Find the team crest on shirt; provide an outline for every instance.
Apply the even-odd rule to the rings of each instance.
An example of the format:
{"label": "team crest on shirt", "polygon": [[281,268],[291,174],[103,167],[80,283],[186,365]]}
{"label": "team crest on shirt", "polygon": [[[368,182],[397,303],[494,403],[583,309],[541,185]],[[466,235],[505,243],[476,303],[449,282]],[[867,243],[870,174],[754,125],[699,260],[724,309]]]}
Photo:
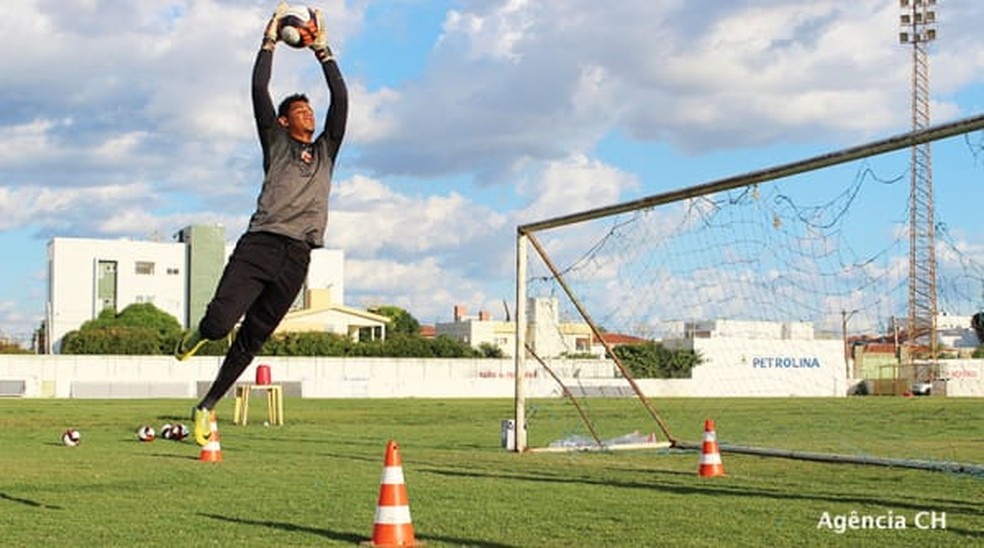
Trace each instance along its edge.
{"label": "team crest on shirt", "polygon": [[313,157],[310,151],[306,148],[301,151],[300,157],[302,161],[309,164],[313,161]]}

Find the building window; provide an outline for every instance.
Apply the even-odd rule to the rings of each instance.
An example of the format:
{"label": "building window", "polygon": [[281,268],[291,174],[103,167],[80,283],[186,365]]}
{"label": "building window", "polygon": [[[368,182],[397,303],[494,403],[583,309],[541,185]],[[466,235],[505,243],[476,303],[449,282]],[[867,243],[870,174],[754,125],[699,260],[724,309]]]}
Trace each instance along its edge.
{"label": "building window", "polygon": [[153,275],[154,271],[155,263],[146,261],[137,261],[135,265],[135,273],[139,275]]}
{"label": "building window", "polygon": [[575,347],[576,351],[581,352],[585,352],[590,351],[590,339],[586,337],[577,337],[575,340]]}
{"label": "building window", "polygon": [[117,261],[99,260],[97,266],[97,312],[105,309],[116,310],[117,275]]}

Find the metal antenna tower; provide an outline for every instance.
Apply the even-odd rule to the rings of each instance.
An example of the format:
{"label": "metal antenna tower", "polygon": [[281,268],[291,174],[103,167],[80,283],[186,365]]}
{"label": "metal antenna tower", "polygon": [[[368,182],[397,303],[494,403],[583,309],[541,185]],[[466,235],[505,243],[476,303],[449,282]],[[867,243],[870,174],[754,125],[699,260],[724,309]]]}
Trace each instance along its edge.
{"label": "metal antenna tower", "polygon": [[[935,363],[938,353],[937,328],[937,303],[934,207],[933,202],[931,149],[929,142],[912,146],[910,165],[911,174],[910,193],[910,228],[908,328],[907,342],[909,364],[913,360],[917,343],[923,343],[928,347],[930,360]],[[912,130],[917,132],[930,126],[930,117],[928,43],[936,39],[936,0],[900,0],[901,14],[900,43],[912,46],[912,94],[911,98]],[[914,368],[910,368],[914,377],[919,376]],[[932,380],[912,378],[911,380]]]}

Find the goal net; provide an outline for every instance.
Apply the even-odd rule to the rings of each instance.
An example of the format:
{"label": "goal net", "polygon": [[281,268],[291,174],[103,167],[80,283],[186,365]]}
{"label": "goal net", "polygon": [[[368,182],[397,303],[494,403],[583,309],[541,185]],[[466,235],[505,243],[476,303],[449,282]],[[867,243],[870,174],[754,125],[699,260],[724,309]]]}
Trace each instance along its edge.
{"label": "goal net", "polygon": [[[947,364],[959,369],[979,343],[968,328],[973,314],[984,309],[984,262],[976,212],[981,195],[965,196],[980,177],[981,130],[984,117],[978,116],[758,171],[619,204],[523,225],[517,231],[515,449],[614,447],[676,442],[680,423],[660,409],[660,403],[686,397],[690,422],[709,418],[728,405],[724,398],[842,397],[852,394],[902,394],[946,380],[945,363],[927,354],[930,325],[936,330],[940,356],[955,359]],[[913,150],[932,143],[937,171],[935,217],[929,240],[937,261],[929,284],[912,284],[912,246],[926,244],[914,235],[911,206]],[[924,286],[937,294],[931,302],[939,313],[928,324],[927,311],[910,307],[914,298],[925,303]],[[692,423],[678,437],[695,439]]]}

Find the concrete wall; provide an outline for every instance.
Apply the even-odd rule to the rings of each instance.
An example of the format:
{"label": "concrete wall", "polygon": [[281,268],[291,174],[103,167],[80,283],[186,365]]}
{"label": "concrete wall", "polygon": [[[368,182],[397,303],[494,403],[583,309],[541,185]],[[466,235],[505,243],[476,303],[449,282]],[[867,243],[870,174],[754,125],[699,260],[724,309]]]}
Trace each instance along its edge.
{"label": "concrete wall", "polygon": [[942,383],[947,396],[966,397],[984,397],[984,360],[974,359],[976,360],[965,359],[942,362],[940,374],[942,380],[934,381],[934,392],[938,383]]}
{"label": "concrete wall", "polygon": [[[270,358],[257,359],[239,380],[246,383],[255,378],[255,367],[260,364],[270,365],[274,382],[284,383],[287,394],[315,398],[469,398],[474,397],[513,398],[515,370],[511,359],[496,360],[352,358]],[[168,356],[152,357],[130,356],[0,355],[0,396],[79,398],[197,398],[215,376],[221,357],[196,357],[181,363]],[[846,395],[844,376],[835,363],[828,366],[807,356],[802,367],[772,367],[754,366],[752,348],[744,361],[738,359],[730,370],[719,362],[716,367],[699,366],[691,379],[638,379],[639,386],[649,397],[779,397],[796,396],[825,397]],[[590,396],[629,396],[633,394],[611,363],[600,360],[554,360],[548,364],[574,394]],[[947,395],[984,397],[984,360],[961,360],[951,365]],[[526,392],[529,398],[563,396],[559,385],[532,360],[528,365]]]}
{"label": "concrete wall", "polygon": [[733,338],[718,336],[706,339],[690,339],[693,347],[705,361],[693,371],[695,396],[708,397],[747,396],[778,397],[816,397],[845,395],[847,391],[847,367],[844,357],[843,343],[838,340]]}
{"label": "concrete wall", "polygon": [[[514,393],[514,367],[511,359],[498,360],[353,358],[278,358],[258,358],[244,373],[240,380],[246,383],[255,378],[256,365],[271,365],[272,381],[300,385],[299,395],[312,398],[487,397],[512,397]],[[220,357],[195,357],[181,363],[168,356],[0,355],[0,385],[10,391],[23,390],[19,395],[27,397],[92,398],[160,397],[191,398],[199,395],[203,387],[212,381],[221,363]],[[597,382],[624,385],[624,381],[617,379],[612,364],[600,361],[585,362],[570,361],[551,365],[561,377],[572,379],[583,376]],[[529,372],[528,394],[532,397],[544,396],[559,392],[554,381],[542,371]]]}

